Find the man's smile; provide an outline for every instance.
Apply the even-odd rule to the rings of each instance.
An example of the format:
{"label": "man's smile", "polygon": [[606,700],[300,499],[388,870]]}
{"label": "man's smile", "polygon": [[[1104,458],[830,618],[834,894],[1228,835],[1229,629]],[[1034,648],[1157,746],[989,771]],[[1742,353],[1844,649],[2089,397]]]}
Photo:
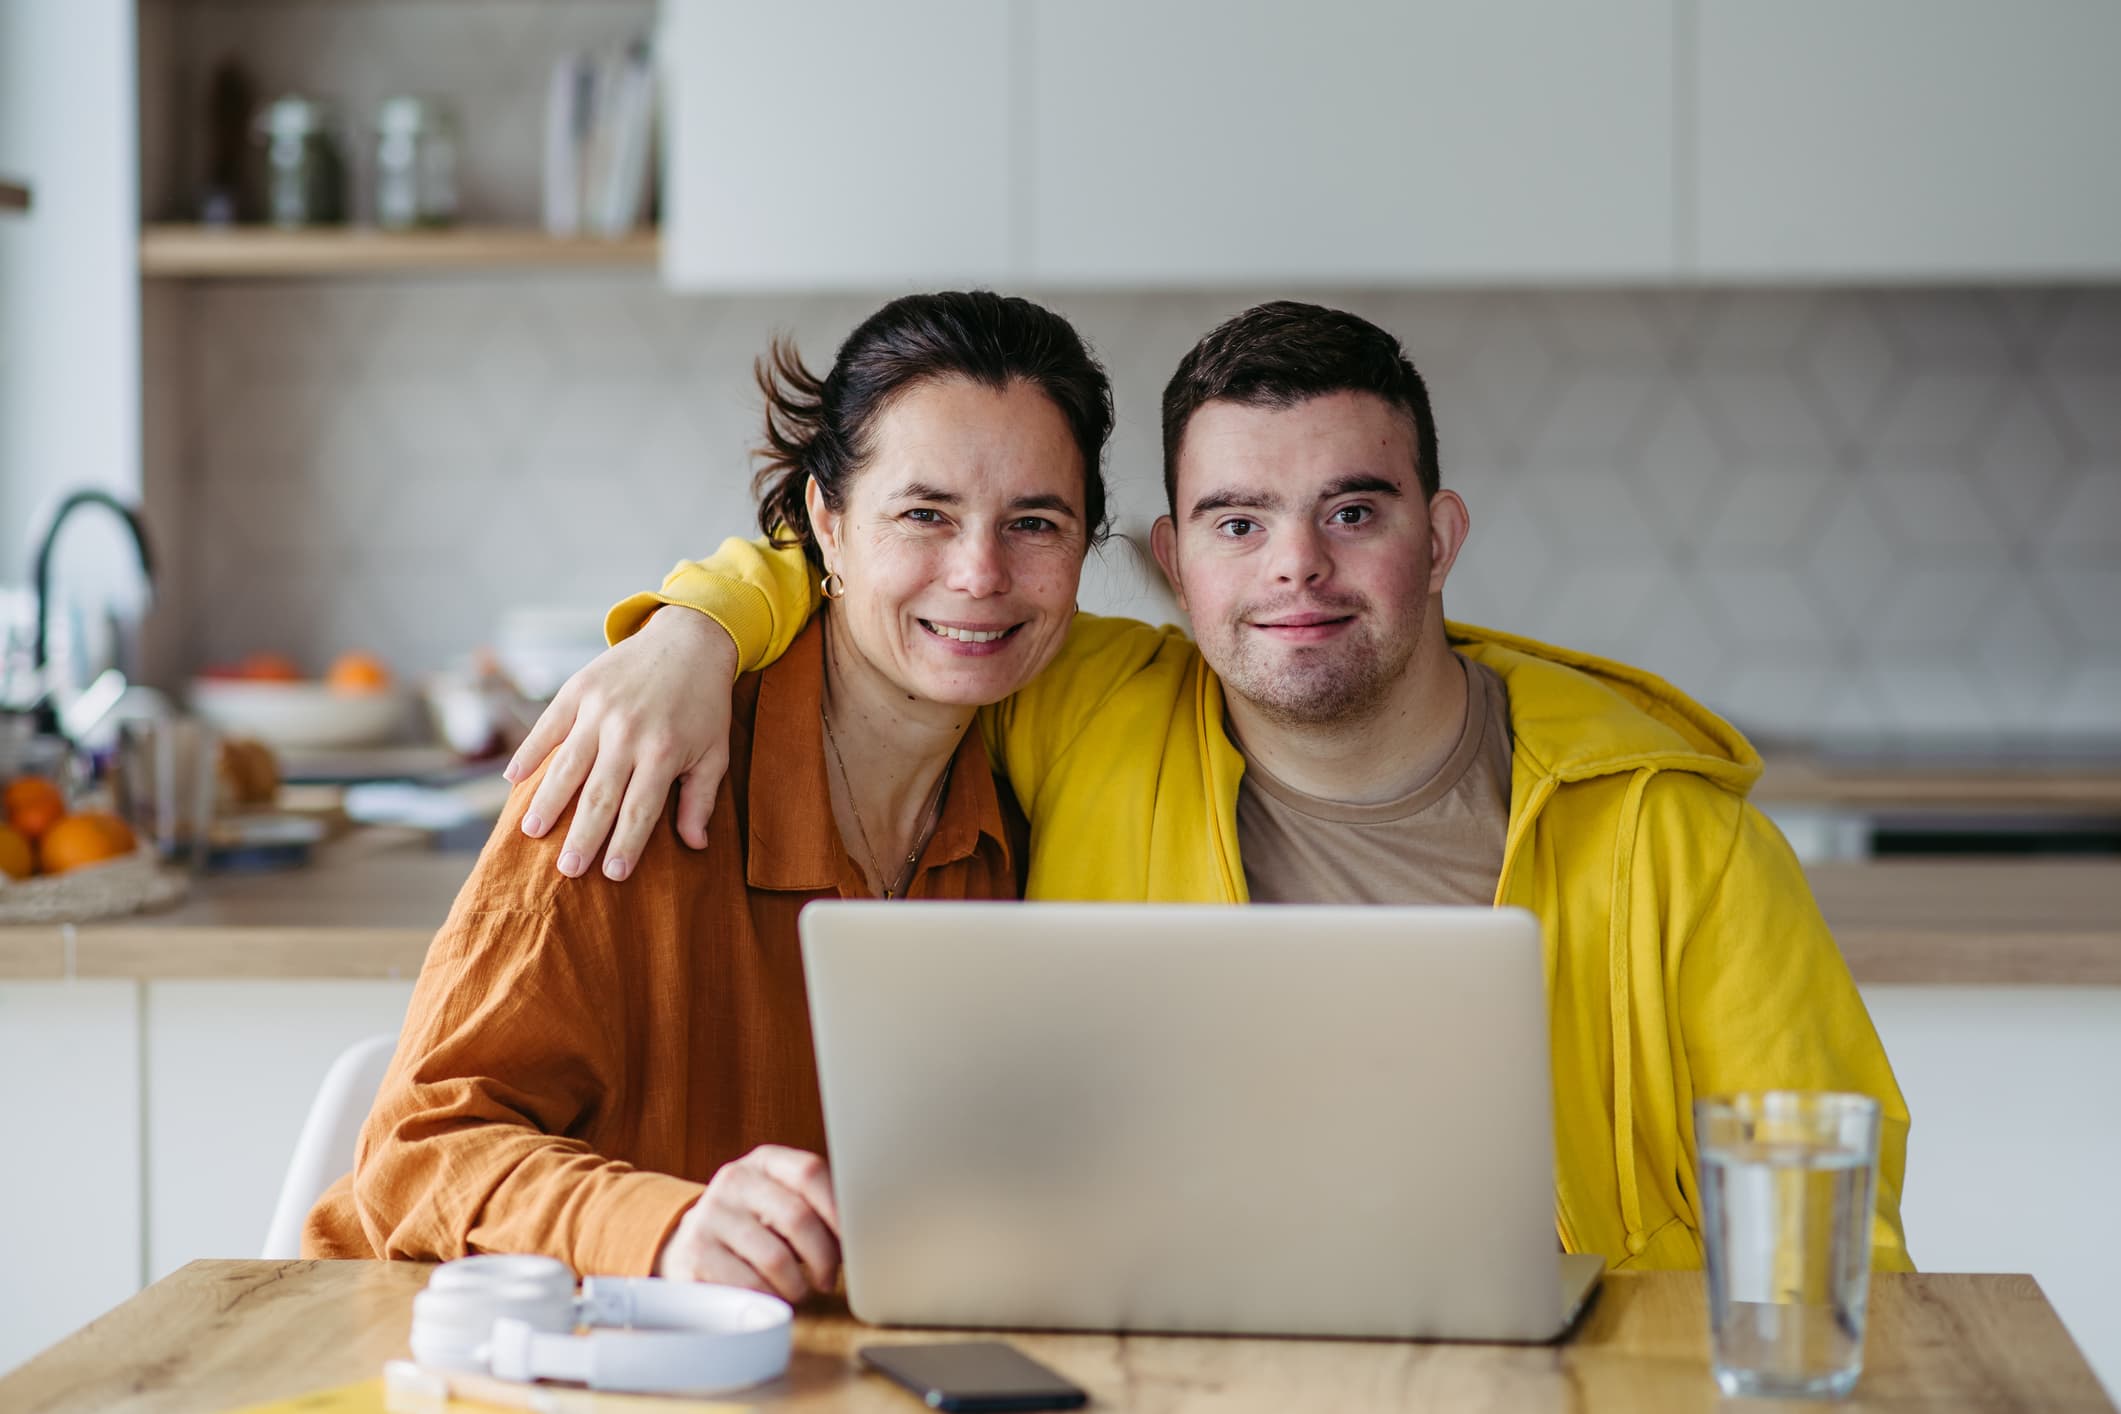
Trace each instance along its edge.
{"label": "man's smile", "polygon": [[1275,615],[1270,618],[1251,620],[1249,626],[1278,641],[1296,644],[1305,644],[1325,641],[1337,635],[1354,623],[1354,614],[1334,614],[1322,612],[1300,612]]}

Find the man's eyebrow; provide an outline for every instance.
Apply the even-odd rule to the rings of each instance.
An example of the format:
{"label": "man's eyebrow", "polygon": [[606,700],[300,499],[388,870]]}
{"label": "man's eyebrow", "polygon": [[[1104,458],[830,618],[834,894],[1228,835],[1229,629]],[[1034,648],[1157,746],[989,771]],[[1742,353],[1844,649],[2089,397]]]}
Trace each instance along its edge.
{"label": "man's eyebrow", "polygon": [[1317,499],[1323,501],[1346,495],[1362,493],[1375,494],[1393,497],[1402,497],[1404,492],[1401,486],[1395,482],[1375,475],[1358,473],[1341,477],[1323,487]]}
{"label": "man's eyebrow", "polygon": [[1189,512],[1189,521],[1196,521],[1217,511],[1228,509],[1271,511],[1281,509],[1281,498],[1270,491],[1247,489],[1224,489],[1207,494],[1196,501]]}

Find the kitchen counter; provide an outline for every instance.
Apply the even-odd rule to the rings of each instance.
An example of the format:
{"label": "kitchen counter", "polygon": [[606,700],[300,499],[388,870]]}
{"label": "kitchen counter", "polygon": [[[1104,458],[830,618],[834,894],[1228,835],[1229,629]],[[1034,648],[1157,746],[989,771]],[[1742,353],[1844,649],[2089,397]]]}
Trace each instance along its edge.
{"label": "kitchen counter", "polygon": [[1791,806],[1860,812],[1980,814],[1990,816],[2032,815],[2044,817],[2121,817],[2121,765],[2108,758],[2047,764],[2015,758],[1940,757],[1932,760],[1772,751],[1764,754],[1764,771],[1749,798],[1763,807]]}
{"label": "kitchen counter", "polygon": [[47,924],[0,927],[0,980],[76,978],[203,979],[410,979],[418,973],[426,948],[475,862],[474,854],[432,851],[416,831],[367,827],[320,847],[308,868],[266,873],[215,875],[196,880],[184,902],[168,910],[75,925]]}
{"label": "kitchen counter", "polygon": [[[470,854],[432,852],[412,832],[367,828],[323,847],[310,868],[273,874],[210,877],[198,882],[183,905],[162,913],[77,925],[0,927],[0,980],[87,978],[182,979],[408,979],[417,975],[426,948],[474,861]],[[2121,862],[2102,859],[1907,859],[1818,863],[1807,868],[1812,886],[1859,983],[2121,985]]]}

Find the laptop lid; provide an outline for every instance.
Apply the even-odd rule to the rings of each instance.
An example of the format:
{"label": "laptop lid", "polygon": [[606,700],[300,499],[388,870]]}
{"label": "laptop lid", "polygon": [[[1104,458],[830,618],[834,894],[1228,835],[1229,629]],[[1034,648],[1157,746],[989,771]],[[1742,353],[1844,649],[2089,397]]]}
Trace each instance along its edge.
{"label": "laptop lid", "polygon": [[1538,921],[1517,909],[828,902],[808,906],[799,921],[851,1305],[859,1318],[881,1324],[1503,1340],[1551,1339],[1572,1314],[1557,1285],[1548,1037]]}

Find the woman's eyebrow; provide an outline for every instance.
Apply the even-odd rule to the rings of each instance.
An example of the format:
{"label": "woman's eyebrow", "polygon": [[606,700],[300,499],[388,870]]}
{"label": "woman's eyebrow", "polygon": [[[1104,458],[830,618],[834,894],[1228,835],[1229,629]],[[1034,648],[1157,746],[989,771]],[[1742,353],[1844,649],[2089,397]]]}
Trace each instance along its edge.
{"label": "woman's eyebrow", "polygon": [[1017,498],[1009,503],[1009,510],[1048,510],[1072,516],[1079,514],[1074,505],[1062,496],[1052,493],[1038,493]]}
{"label": "woman's eyebrow", "polygon": [[958,504],[962,499],[957,493],[924,482],[914,481],[906,484],[892,494],[891,499],[908,499],[930,501],[946,504]]}
{"label": "woman's eyebrow", "polygon": [[[956,492],[927,483],[915,481],[907,483],[893,493],[890,499],[922,501],[953,506],[962,504],[964,498]],[[1047,510],[1074,516],[1079,514],[1074,505],[1064,497],[1055,493],[1035,493],[1015,498],[1007,504],[1009,510]]]}

